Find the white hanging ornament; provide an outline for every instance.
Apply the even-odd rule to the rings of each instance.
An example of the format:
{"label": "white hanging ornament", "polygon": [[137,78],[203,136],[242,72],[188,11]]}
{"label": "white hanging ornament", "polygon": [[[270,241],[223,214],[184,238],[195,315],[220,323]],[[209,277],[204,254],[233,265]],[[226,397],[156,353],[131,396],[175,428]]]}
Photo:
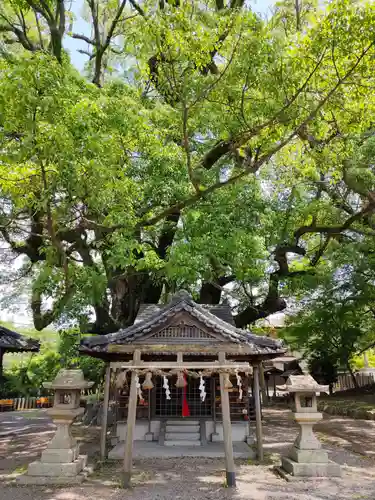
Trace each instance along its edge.
{"label": "white hanging ornament", "polygon": [[167,400],[169,400],[171,399],[169,386],[167,377],[165,375],[163,378],[163,387],[165,390],[165,395]]}
{"label": "white hanging ornament", "polygon": [[236,372],[237,385],[239,389],[239,398],[241,401],[243,396],[242,383],[242,379],[240,375],[239,375],[237,371]]}
{"label": "white hanging ornament", "polygon": [[117,389],[121,389],[125,386],[127,377],[127,375],[126,371],[122,371],[116,375],[115,385]]}
{"label": "white hanging ornament", "polygon": [[201,401],[204,402],[206,397],[205,384],[205,382],[201,374],[200,379],[200,386],[199,384],[200,395]]}
{"label": "white hanging ornament", "polygon": [[144,400],[141,388],[141,385],[139,381],[139,377],[137,374],[135,378],[137,390],[137,394],[140,401],[141,403]]}

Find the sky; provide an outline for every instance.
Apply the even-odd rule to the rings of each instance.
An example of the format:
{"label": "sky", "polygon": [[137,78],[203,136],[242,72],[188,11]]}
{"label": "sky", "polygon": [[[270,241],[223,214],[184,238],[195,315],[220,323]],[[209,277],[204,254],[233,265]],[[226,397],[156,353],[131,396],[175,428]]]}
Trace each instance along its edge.
{"label": "sky", "polygon": [[[82,72],[84,65],[87,60],[87,56],[78,52],[79,49],[83,50],[87,50],[87,44],[83,41],[74,39],[68,36],[65,39],[64,44],[65,48],[70,52],[72,63]],[[91,26],[82,17],[82,13],[84,2],[84,0],[71,0],[71,10],[75,16],[75,20],[73,26],[73,32],[79,34],[83,34],[87,36],[91,36]],[[267,15],[274,4],[275,4],[276,0],[252,0],[251,3],[253,10],[263,15]]]}

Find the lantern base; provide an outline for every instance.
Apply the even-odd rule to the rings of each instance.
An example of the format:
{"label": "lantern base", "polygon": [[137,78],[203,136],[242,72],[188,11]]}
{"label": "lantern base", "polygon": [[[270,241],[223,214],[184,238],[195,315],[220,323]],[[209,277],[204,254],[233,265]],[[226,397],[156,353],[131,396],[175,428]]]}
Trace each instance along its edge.
{"label": "lantern base", "polygon": [[295,461],[288,457],[282,457],[282,466],[278,469],[284,472],[283,476],[287,479],[286,475],[290,475],[296,478],[303,479],[310,477],[341,477],[342,474],[340,465],[330,461],[327,463],[300,463]]}
{"label": "lantern base", "polygon": [[56,476],[52,477],[40,476],[35,476],[23,475],[19,477],[17,481],[19,485],[50,485],[61,486],[65,485],[70,486],[79,485],[83,483],[91,472],[85,470],[79,474],[75,476]]}
{"label": "lantern base", "polygon": [[79,455],[74,461],[68,462],[46,462],[36,461],[29,464],[28,470],[27,474],[23,475],[18,478],[18,483],[23,484],[80,484],[87,476],[90,471],[86,467],[87,459],[87,455]]}
{"label": "lantern base", "polygon": [[79,455],[78,445],[74,447],[69,449],[47,449],[42,452],[41,463],[70,463],[76,461]]}
{"label": "lantern base", "polygon": [[329,463],[328,454],[327,450],[319,449],[310,450],[304,449],[300,449],[294,446],[290,451],[288,458],[295,462],[300,463],[321,463],[325,464]]}

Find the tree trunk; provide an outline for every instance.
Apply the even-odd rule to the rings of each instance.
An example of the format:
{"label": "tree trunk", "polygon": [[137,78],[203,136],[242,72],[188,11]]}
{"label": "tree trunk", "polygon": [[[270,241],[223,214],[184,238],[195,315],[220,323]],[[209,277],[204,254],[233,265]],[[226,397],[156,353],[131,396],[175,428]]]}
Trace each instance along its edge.
{"label": "tree trunk", "polygon": [[208,282],[204,282],[202,285],[200,292],[199,302],[202,304],[219,304],[221,296],[221,291],[220,287],[215,286],[212,284]]}
{"label": "tree trunk", "polygon": [[349,363],[347,363],[347,366],[348,370],[353,382],[354,388],[358,389],[358,383],[354,373],[352,369],[351,368]]}
{"label": "tree trunk", "polygon": [[296,22],[296,27],[297,31],[301,31],[301,7],[300,0],[295,0],[295,4]]}
{"label": "tree trunk", "polygon": [[141,303],[153,304],[158,303],[162,292],[162,283],[153,282],[151,278],[146,274],[130,273],[126,277],[117,279],[110,287],[112,299],[111,315],[120,326],[125,327],[133,324],[137,315]]}

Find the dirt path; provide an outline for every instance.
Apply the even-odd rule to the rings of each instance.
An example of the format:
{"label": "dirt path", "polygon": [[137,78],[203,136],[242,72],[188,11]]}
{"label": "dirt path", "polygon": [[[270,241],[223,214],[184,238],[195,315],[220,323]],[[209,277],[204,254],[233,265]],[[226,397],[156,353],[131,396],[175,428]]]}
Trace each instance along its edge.
{"label": "dirt path", "polygon": [[[44,410],[31,410],[22,412],[10,412],[0,413],[0,483],[9,479],[26,469],[28,463],[38,459],[48,443],[54,434],[55,427]],[[73,431],[81,445],[82,452],[94,455],[99,438],[99,428],[84,429],[80,426],[74,426]]]}
{"label": "dirt path", "polygon": [[[266,410],[264,430],[267,465],[255,465],[250,461],[237,461],[237,490],[224,488],[225,468],[223,460],[196,459],[192,458],[140,460],[135,463],[134,476],[135,488],[129,492],[117,488],[121,463],[109,464],[94,473],[83,487],[70,488],[32,487],[18,487],[11,484],[13,478],[25,469],[26,465],[40,454],[53,433],[53,427],[46,417],[39,419],[39,425],[31,418],[29,427],[19,420],[20,432],[0,438],[0,485],[0,500],[193,500],[361,500],[374,500],[375,482],[375,464],[372,459],[353,453],[352,447],[360,441],[368,444],[367,448],[370,454],[374,451],[373,434],[373,426],[361,428],[358,420],[329,418],[320,425],[320,433],[331,458],[343,466],[344,475],[342,479],[322,479],[308,480],[296,483],[288,483],[274,475],[271,468],[272,463],[278,463],[280,453],[284,453],[296,437],[296,428],[288,417],[288,412],[283,410]],[[98,448],[98,428],[89,429],[76,426],[74,432],[83,445],[83,451],[95,456]],[[332,443],[341,443],[344,447],[336,446]]]}
{"label": "dirt path", "polygon": [[[324,419],[315,426],[314,428],[322,442],[329,444],[336,445],[356,453],[375,459],[375,421],[355,419],[345,417],[331,416],[324,413]],[[291,437],[291,433],[295,433],[296,427],[291,418],[291,413],[289,410],[275,409],[265,409],[264,414],[266,425],[266,433],[271,436],[271,430],[269,427],[273,428],[279,443],[282,442],[282,435],[288,435],[289,440]]]}

